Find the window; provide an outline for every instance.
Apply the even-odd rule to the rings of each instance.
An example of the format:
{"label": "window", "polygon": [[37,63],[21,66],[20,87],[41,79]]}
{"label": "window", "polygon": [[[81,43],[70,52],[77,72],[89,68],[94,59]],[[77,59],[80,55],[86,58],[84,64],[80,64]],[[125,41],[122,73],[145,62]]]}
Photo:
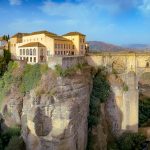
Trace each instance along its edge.
{"label": "window", "polygon": [[74,49],[75,48],[73,44],[72,49]]}
{"label": "window", "polygon": [[84,40],[83,38],[83,42],[84,44]]}
{"label": "window", "polygon": [[20,57],[20,60],[22,60],[22,57]]}
{"label": "window", "polygon": [[61,44],[61,49],[63,49],[63,44]]}
{"label": "window", "polygon": [[61,51],[61,55],[63,55],[63,51]]}
{"label": "window", "polygon": [[33,55],[36,55],[36,49],[34,47],[33,51]]}
{"label": "window", "polygon": [[65,43],[64,45],[64,50],[65,48]]}
{"label": "window", "polygon": [[69,45],[69,50],[70,48],[70,43]]}
{"label": "window", "polygon": [[30,62],[32,62],[32,57],[30,57]]}
{"label": "window", "polygon": [[34,57],[34,62],[36,62],[36,57]]}
{"label": "window", "polygon": [[28,63],[28,56],[26,59]]}
{"label": "window", "polygon": [[58,44],[58,50],[60,48],[60,44]]}
{"label": "window", "polygon": [[22,55],[22,49],[20,49],[20,55]]}
{"label": "window", "polygon": [[29,55],[29,49],[26,49],[26,55]]}
{"label": "window", "polygon": [[64,56],[66,54],[65,50],[64,52]]}
{"label": "window", "polygon": [[23,49],[23,55],[25,55],[25,49]]}
{"label": "window", "polygon": [[32,49],[30,49],[30,55],[32,55]]}

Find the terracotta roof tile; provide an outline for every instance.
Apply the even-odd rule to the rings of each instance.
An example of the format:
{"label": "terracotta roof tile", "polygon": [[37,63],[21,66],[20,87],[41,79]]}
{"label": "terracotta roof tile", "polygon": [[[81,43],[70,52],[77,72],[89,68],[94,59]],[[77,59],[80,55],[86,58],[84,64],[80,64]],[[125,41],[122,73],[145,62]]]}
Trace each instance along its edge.
{"label": "terracotta roof tile", "polygon": [[39,42],[30,42],[32,43],[28,43],[24,45],[18,47],[46,47],[44,45]]}
{"label": "terracotta roof tile", "polygon": [[78,35],[85,36],[85,35],[79,32],[70,32],[63,35],[64,36],[69,36]]}

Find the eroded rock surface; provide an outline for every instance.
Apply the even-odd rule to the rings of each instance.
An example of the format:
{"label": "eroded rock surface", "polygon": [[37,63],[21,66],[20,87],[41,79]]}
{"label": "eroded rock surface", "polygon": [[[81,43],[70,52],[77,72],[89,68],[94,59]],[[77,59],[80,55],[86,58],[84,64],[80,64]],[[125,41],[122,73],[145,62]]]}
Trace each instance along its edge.
{"label": "eroded rock surface", "polygon": [[63,78],[59,77],[55,77],[51,74],[45,75],[40,82],[41,86],[34,89],[23,98],[23,109],[21,118],[22,120],[22,125],[23,137],[27,146],[27,150],[48,150],[46,149],[55,150],[83,150],[86,148],[87,138],[87,118],[89,110],[90,86],[91,82],[90,71],[80,73],[75,76]]}

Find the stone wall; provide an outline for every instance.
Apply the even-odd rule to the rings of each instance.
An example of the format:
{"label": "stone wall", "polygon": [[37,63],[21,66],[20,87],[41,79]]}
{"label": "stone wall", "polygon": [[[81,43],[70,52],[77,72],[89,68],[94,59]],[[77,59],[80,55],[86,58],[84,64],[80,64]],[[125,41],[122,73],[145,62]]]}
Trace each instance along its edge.
{"label": "stone wall", "polygon": [[53,57],[48,57],[48,62],[47,62],[49,67],[53,69],[55,68],[55,65],[59,65],[63,67],[64,68],[68,68],[73,66],[77,64],[82,64],[86,62],[85,59],[85,57],[83,56],[51,56]]}

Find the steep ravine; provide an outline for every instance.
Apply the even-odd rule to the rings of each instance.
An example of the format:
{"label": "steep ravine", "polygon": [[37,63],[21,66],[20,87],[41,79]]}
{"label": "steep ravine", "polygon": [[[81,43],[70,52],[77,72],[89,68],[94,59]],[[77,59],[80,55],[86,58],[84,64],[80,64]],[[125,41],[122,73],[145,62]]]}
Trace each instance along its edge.
{"label": "steep ravine", "polygon": [[[26,145],[26,150],[87,150],[107,150],[110,145],[109,144],[113,142],[114,136],[118,136],[121,126],[120,121],[121,117],[121,113],[118,107],[122,99],[123,87],[123,81],[115,75],[108,75],[106,70],[102,70],[104,74],[100,74],[96,77],[94,77],[93,69],[88,66],[76,66],[75,69],[70,69],[64,72],[59,66],[57,70],[52,70],[43,65],[35,65],[33,66],[20,63],[14,63],[9,66],[8,70],[0,80],[0,89],[1,91],[0,96],[1,112],[5,121],[3,124],[8,127],[20,126],[23,139]],[[92,124],[88,124],[90,120]],[[111,84],[111,87],[108,85]]]}

